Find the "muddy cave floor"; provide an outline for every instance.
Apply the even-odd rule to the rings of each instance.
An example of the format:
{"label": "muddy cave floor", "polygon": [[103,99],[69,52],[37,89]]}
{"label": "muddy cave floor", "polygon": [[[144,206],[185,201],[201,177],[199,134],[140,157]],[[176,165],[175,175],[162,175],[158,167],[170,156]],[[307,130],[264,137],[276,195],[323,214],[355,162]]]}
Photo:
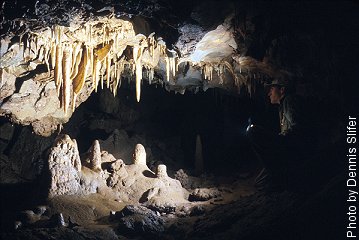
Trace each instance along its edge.
{"label": "muddy cave floor", "polygon": [[[345,212],[337,206],[342,202],[338,192],[343,182],[342,178],[338,176],[333,178],[321,188],[317,189],[313,192],[304,194],[286,190],[278,191],[265,191],[259,190],[253,185],[258,168],[250,174],[246,173],[225,176],[203,175],[197,178],[192,178],[198,188],[208,188],[217,191],[208,201],[193,201],[182,205],[172,212],[166,213],[160,213],[148,209],[153,215],[131,219],[127,222],[121,221],[117,218],[118,213],[128,204],[120,200],[111,198],[104,193],[98,193],[82,196],[64,195],[45,200],[35,195],[36,190],[36,183],[13,186],[2,186],[1,203],[1,239],[340,239],[341,220],[340,216]],[[143,204],[137,203],[132,211],[145,215],[149,213],[135,208]],[[58,213],[62,213],[66,226],[60,226]],[[13,229],[21,218],[26,223],[16,230]],[[25,210],[32,210],[36,214],[29,217]]]}

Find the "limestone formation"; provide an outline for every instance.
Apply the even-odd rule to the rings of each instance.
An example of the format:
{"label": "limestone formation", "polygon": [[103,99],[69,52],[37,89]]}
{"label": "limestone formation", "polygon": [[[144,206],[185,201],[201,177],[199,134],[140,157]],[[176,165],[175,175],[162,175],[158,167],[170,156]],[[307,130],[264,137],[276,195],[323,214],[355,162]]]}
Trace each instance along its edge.
{"label": "limestone formation", "polygon": [[79,165],[80,158],[76,143],[67,135],[60,135],[55,141],[54,146],[51,148],[48,163],[50,178],[50,186],[48,194],[50,198],[58,195],[71,194],[75,194],[79,192],[80,188]]}
{"label": "limestone formation", "polygon": [[76,170],[80,172],[81,170],[82,165],[81,164],[81,160],[79,156],[78,146],[77,143],[76,139],[73,139],[74,148],[75,154],[76,157],[72,159],[72,163],[73,165],[76,169]]}
{"label": "limestone formation", "polygon": [[101,154],[100,145],[98,140],[95,140],[92,145],[92,146],[90,150],[90,154],[89,158],[90,162],[90,169],[94,170],[95,171],[99,171],[103,170],[101,168],[102,159],[101,161]]}
{"label": "limestone formation", "polygon": [[135,146],[135,150],[133,156],[133,163],[136,165],[146,165],[146,152],[144,146],[142,144],[138,144]]}
{"label": "limestone formation", "polygon": [[166,165],[162,164],[160,164],[157,166],[157,170],[156,174],[157,178],[164,178],[168,177],[167,173],[167,169]]}

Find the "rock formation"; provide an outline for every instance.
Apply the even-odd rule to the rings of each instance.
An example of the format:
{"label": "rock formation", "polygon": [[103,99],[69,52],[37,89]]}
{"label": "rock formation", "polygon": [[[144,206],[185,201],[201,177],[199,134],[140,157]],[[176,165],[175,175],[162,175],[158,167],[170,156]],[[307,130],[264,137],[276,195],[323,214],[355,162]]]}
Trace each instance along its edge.
{"label": "rock formation", "polygon": [[134,153],[133,156],[133,164],[138,165],[146,165],[146,152],[144,146],[141,144],[137,144],[135,147]]}
{"label": "rock formation", "polygon": [[76,142],[71,139],[68,135],[60,135],[56,140],[53,147],[51,148],[49,156],[48,163],[50,178],[50,186],[48,196],[53,197],[58,195],[71,194],[77,194],[80,190],[80,173],[77,169],[81,169],[81,164]]}
{"label": "rock formation", "polygon": [[90,169],[94,170],[95,171],[101,171],[101,162],[102,164],[101,154],[100,145],[98,140],[95,140],[93,143],[89,152],[89,161],[90,161],[89,165]]}
{"label": "rock formation", "polygon": [[167,169],[166,165],[162,164],[160,164],[157,166],[157,170],[156,174],[157,178],[163,179],[169,176],[167,174]]}

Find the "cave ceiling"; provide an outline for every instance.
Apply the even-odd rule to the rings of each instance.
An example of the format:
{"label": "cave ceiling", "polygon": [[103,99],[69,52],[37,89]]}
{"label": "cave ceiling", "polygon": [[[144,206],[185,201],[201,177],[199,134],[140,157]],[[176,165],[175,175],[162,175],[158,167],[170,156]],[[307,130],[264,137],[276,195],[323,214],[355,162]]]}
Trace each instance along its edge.
{"label": "cave ceiling", "polygon": [[[129,80],[135,87],[137,102],[141,100],[141,87],[145,84],[157,84],[169,91],[182,94],[186,91],[205,91],[209,88],[220,88],[237,95],[245,90],[250,97],[257,86],[276,76],[283,74],[302,76],[310,69],[315,67],[317,45],[313,38],[313,29],[304,29],[312,24],[307,16],[302,16],[295,3],[284,11],[279,4],[225,1],[158,1],[154,0],[132,1],[113,1],[109,0],[95,1],[76,0],[70,1],[54,1],[50,0],[30,1],[4,1],[1,7],[1,50],[0,68],[1,74],[0,115],[9,117],[13,122],[32,126],[36,134],[48,136],[62,124],[67,122],[77,107],[100,88],[109,88],[115,97],[122,81]],[[296,26],[296,20],[291,21],[291,16],[305,23],[300,27]],[[287,53],[288,48],[296,48],[298,53],[291,55]]]}

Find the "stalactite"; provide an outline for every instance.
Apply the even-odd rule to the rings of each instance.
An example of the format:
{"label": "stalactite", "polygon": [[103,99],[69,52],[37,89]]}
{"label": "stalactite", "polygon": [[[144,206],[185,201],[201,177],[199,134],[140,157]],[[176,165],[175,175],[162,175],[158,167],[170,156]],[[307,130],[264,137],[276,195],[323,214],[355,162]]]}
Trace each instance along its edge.
{"label": "stalactite", "polygon": [[97,56],[93,54],[92,69],[92,81],[93,79],[92,84],[94,90],[95,88],[95,92],[97,92],[98,79],[99,71],[99,66],[100,68],[98,58]]}
{"label": "stalactite", "polygon": [[63,89],[62,94],[63,100],[62,104],[66,116],[67,113],[70,101],[71,93],[71,78],[70,80],[72,61],[72,49],[70,46],[66,45],[63,52],[62,70],[63,80]]}
{"label": "stalactite", "polygon": [[134,46],[133,51],[133,57],[135,69],[136,81],[136,99],[138,103],[140,101],[141,91],[142,69],[142,65],[141,60],[144,47],[142,44],[141,40],[140,39],[139,46]]}
{"label": "stalactite", "polygon": [[136,67],[135,72],[136,70],[136,99],[138,103],[140,101],[141,89],[142,72],[142,67],[140,59],[138,59],[136,63]]}
{"label": "stalactite", "polygon": [[84,85],[86,77],[87,77],[87,72],[89,68],[89,52],[87,47],[85,46],[83,46],[83,53],[81,59],[81,61],[78,68],[79,70],[73,80],[73,91],[76,95],[80,92]]}
{"label": "stalactite", "polygon": [[100,66],[100,70],[101,78],[100,76],[101,89],[103,89],[104,83],[104,69],[106,65],[107,58],[105,58],[105,60],[100,62],[101,68]]}
{"label": "stalactite", "polygon": [[55,42],[54,41],[53,39],[50,44],[51,46],[50,52],[51,62],[50,61],[51,65],[52,70],[53,69],[55,68],[56,60],[56,49],[57,47]]}
{"label": "stalactite", "polygon": [[60,93],[60,89],[62,84],[62,60],[63,56],[62,45],[60,42],[56,47],[56,54],[55,67],[54,74],[55,82],[57,90],[57,91],[58,97]]}
{"label": "stalactite", "polygon": [[50,63],[49,65],[50,51],[51,45],[50,47],[47,43],[45,48],[44,46],[44,56],[43,61],[44,59],[47,69],[49,78],[51,76]]}
{"label": "stalactite", "polygon": [[165,57],[166,65],[166,78],[168,83],[170,80],[170,70],[171,72],[170,67],[170,62],[167,56]]}
{"label": "stalactite", "polygon": [[73,56],[73,62],[71,74],[71,81],[76,76],[79,70],[79,67],[82,56],[82,52],[81,45],[79,44],[74,47],[72,58]]}
{"label": "stalactite", "polygon": [[[72,95],[72,109],[74,110],[77,96],[85,84],[86,77],[92,76],[92,90],[97,91],[98,81],[101,80],[101,87],[103,87],[103,80],[106,80],[106,85],[112,92],[115,97],[117,93],[118,88],[121,84],[121,75],[125,68],[131,69],[136,76],[136,98],[139,103],[141,95],[142,70],[144,66],[146,76],[150,84],[154,81],[154,70],[160,60],[165,61],[166,71],[166,80],[169,81],[171,76],[175,79],[180,60],[166,48],[166,44],[161,38],[155,39],[155,33],[152,33],[147,37],[141,34],[133,34],[130,40],[123,38],[128,35],[128,29],[134,31],[130,28],[124,27],[124,22],[113,26],[111,18],[110,20],[100,20],[96,23],[87,22],[83,27],[76,28],[72,28],[56,25],[44,34],[35,32],[26,32],[25,35],[21,35],[19,45],[23,45],[23,54],[26,60],[30,61],[35,60],[45,63],[50,77],[52,68],[54,71],[54,79],[58,96],[61,96],[60,103],[66,115],[67,113]],[[127,46],[133,46],[133,59],[127,59],[122,55]],[[208,65],[204,65],[204,70],[205,78],[211,80],[212,76],[213,67]]]}
{"label": "stalactite", "polygon": [[124,69],[124,58],[126,57],[122,57],[117,63],[116,71],[116,75],[115,82],[113,89],[114,93],[114,96],[116,96],[118,87],[121,85],[121,75]]}
{"label": "stalactite", "polygon": [[213,73],[213,66],[209,64],[206,64],[202,67],[202,71],[205,79],[208,80],[212,80],[213,76],[212,71]]}
{"label": "stalactite", "polygon": [[111,87],[110,86],[111,72],[111,56],[109,53],[107,57],[106,72],[107,88]]}
{"label": "stalactite", "polygon": [[175,57],[173,58],[168,59],[170,60],[170,67],[172,74],[173,78],[176,74],[176,59]]}

